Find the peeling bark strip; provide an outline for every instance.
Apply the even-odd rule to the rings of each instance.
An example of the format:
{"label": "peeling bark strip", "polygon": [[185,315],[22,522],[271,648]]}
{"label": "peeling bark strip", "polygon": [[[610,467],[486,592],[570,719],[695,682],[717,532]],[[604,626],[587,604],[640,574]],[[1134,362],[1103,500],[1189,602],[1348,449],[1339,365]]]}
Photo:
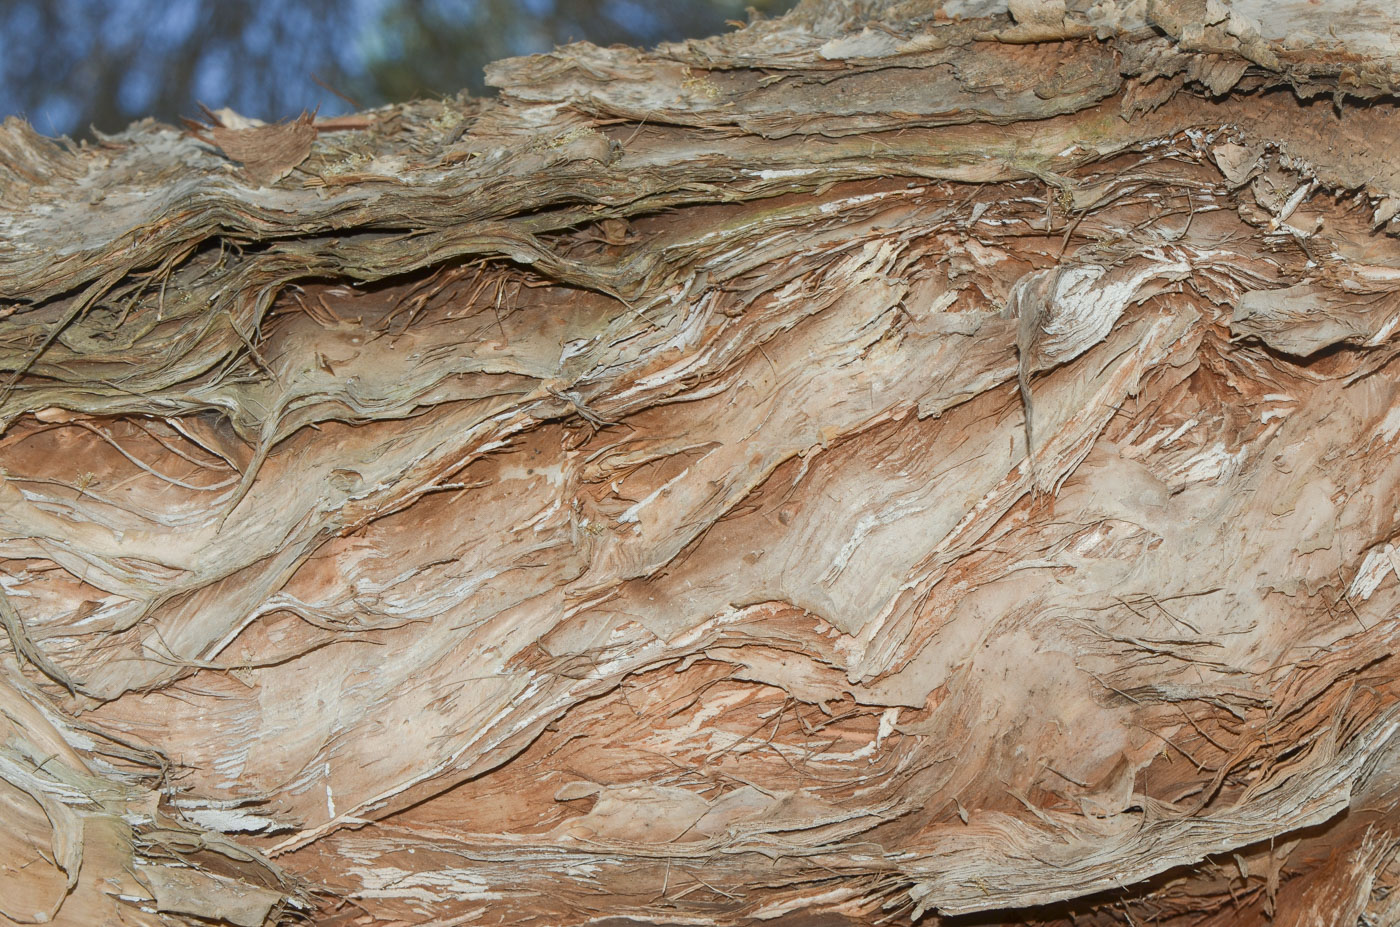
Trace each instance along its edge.
{"label": "peeling bark strip", "polygon": [[493,66],[500,99],[408,103],[345,120],[260,128],[225,112],[209,142],[149,122],[87,147],[51,142],[11,119],[0,133],[0,807],[0,924],[581,924],[621,917],[671,924],[967,923],[1044,924],[1391,924],[1400,919],[1400,515],[1400,244],[1400,20],[1380,1],[1015,0],[829,1],[716,38],[644,51],[577,45]]}

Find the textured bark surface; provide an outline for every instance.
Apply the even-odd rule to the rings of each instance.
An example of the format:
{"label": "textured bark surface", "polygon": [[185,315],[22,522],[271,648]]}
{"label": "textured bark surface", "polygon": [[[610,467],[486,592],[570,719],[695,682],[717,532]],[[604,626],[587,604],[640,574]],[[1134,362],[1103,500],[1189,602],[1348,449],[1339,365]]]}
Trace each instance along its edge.
{"label": "textured bark surface", "polygon": [[465,924],[905,924],[1393,924],[1400,916],[1400,621],[1400,376],[1396,363],[1400,312],[1400,23],[1387,3],[1151,0],[832,1],[712,39],[641,51],[580,45],[493,66],[500,99],[413,103],[328,122],[262,127],[231,114],[187,133],[149,123],[89,146],[58,145],[12,119],[0,131],[0,616],[0,923]]}

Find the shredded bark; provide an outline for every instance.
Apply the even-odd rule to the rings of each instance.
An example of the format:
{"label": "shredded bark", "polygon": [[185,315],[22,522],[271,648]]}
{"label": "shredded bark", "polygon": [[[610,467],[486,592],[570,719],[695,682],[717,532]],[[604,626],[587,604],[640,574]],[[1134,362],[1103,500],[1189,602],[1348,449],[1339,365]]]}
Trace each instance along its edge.
{"label": "shredded bark", "polygon": [[1392,924],[1400,915],[1400,515],[1400,243],[1400,19],[1382,2],[1243,0],[810,0],[786,17],[648,52],[579,44],[491,66],[499,98],[414,102],[343,118],[264,126],[225,111],[185,131],[147,121],[92,145],[46,139],[13,118],[0,131],[0,820],[0,924],[585,924],[626,918],[657,924]]}

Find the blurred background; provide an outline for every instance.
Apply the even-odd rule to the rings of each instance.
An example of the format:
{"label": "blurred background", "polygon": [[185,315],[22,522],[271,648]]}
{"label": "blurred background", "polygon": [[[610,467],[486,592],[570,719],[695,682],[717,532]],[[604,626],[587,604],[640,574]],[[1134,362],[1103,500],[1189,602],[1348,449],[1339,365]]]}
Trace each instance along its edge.
{"label": "blurred background", "polygon": [[722,32],[750,14],[778,16],[797,0],[0,0],[0,118],[20,114],[44,134],[90,137],[90,126],[109,134],[148,114],[166,122],[198,114],[197,102],[268,120],[284,119],[319,106],[323,117],[355,110],[348,97],[364,107],[422,97],[485,93],[481,69],[497,58],[541,52],[573,40],[643,46]]}

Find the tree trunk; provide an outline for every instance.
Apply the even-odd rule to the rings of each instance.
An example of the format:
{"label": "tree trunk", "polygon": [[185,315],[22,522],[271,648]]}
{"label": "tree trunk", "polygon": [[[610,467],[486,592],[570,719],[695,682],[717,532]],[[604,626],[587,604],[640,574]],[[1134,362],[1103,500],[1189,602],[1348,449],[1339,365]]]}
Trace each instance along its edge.
{"label": "tree trunk", "polygon": [[1400,916],[1400,514],[1400,244],[1400,22],[1384,3],[1161,0],[826,0],[713,39],[639,50],[575,45],[491,68],[499,99],[410,103],[336,120],[261,127],[230,113],[183,133],[149,122],[94,145],[55,144],[12,119],[0,134],[0,475],[0,924],[581,924],[623,917],[656,924],[1394,924]]}

